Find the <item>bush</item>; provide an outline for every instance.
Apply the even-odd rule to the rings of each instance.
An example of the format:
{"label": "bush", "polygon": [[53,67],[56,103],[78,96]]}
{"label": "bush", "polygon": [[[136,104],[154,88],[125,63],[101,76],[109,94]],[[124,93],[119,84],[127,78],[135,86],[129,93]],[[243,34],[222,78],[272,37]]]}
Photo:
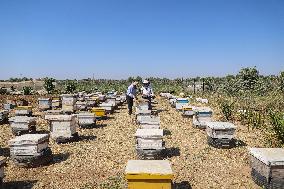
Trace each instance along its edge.
{"label": "bush", "polygon": [[31,95],[32,93],[32,88],[27,86],[23,87],[24,96],[25,95]]}
{"label": "bush", "polygon": [[279,139],[282,144],[284,144],[284,115],[283,113],[275,112],[270,112],[270,119],[272,126],[272,128],[274,132],[275,133],[277,138]]}
{"label": "bush", "polygon": [[44,81],[44,86],[45,90],[49,93],[47,94],[50,94],[54,91],[55,87],[56,86],[52,83],[56,81],[54,78],[45,78]]}

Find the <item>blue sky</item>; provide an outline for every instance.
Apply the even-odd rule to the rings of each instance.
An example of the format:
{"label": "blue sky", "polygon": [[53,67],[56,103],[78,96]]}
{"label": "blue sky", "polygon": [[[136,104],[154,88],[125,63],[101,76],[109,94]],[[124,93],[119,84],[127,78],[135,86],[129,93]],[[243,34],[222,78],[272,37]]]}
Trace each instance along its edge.
{"label": "blue sky", "polygon": [[99,0],[0,0],[0,79],[23,76],[30,77],[54,77],[59,79],[70,78],[89,78],[94,74],[95,78],[125,78],[139,75],[143,77],[153,76],[174,78],[179,77],[212,76],[220,76],[237,73],[241,67],[256,66],[262,74],[277,74],[284,69],[284,0]]}

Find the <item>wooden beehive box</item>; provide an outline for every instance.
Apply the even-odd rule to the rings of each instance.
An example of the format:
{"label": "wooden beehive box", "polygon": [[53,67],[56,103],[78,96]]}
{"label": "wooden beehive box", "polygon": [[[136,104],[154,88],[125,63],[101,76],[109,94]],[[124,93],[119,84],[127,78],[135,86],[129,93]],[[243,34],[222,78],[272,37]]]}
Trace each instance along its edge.
{"label": "wooden beehive box", "polygon": [[206,122],[211,122],[212,120],[212,116],[213,112],[211,108],[207,107],[195,107],[194,109],[195,115],[193,117],[193,125],[201,129],[205,129],[206,127]]}
{"label": "wooden beehive box", "polygon": [[212,138],[227,139],[232,139],[234,138],[234,134],[235,132],[237,127],[232,123],[226,122],[206,122],[206,131],[208,136]]}
{"label": "wooden beehive box", "polygon": [[37,130],[36,129],[36,120],[38,120],[34,117],[20,116],[14,116],[16,117],[11,117],[9,120],[13,135],[19,135],[33,131]]}
{"label": "wooden beehive box", "polygon": [[129,160],[126,167],[125,173],[128,184],[128,189],[171,189],[173,176],[173,172],[171,168],[170,162],[167,160]]}
{"label": "wooden beehive box", "polygon": [[76,96],[72,94],[63,94],[61,95],[62,101],[62,110],[65,112],[74,112],[76,110],[75,107],[76,100]]}
{"label": "wooden beehive box", "polygon": [[76,110],[81,110],[79,111],[86,110],[87,106],[87,102],[81,101],[77,101],[75,105],[76,106]]}
{"label": "wooden beehive box", "polygon": [[95,116],[97,119],[101,119],[106,117],[107,116],[106,111],[104,108],[92,108],[91,111],[91,113],[95,114]]}
{"label": "wooden beehive box", "polygon": [[15,109],[15,115],[18,116],[31,116],[32,114],[32,106],[17,106]]}
{"label": "wooden beehive box", "polygon": [[4,110],[6,110],[10,111],[10,110],[15,108],[16,107],[15,104],[9,103],[5,103],[3,106]]}
{"label": "wooden beehive box", "polygon": [[61,106],[61,102],[60,98],[56,97],[55,97],[53,98],[52,99],[52,105],[51,103],[52,109],[59,109]]}
{"label": "wooden beehive box", "polygon": [[140,103],[139,101],[136,108],[142,111],[145,110],[149,110],[149,106],[148,102],[144,101],[140,101]]}
{"label": "wooden beehive box", "polygon": [[51,99],[49,98],[38,98],[38,103],[40,111],[41,110],[47,110],[51,108]]}
{"label": "wooden beehive box", "polygon": [[138,149],[163,149],[163,129],[137,129],[136,134],[135,132],[136,142],[137,140],[136,147]]}
{"label": "wooden beehive box", "polygon": [[61,110],[48,110],[44,112],[46,116],[47,115],[59,115],[63,114],[63,111]]}
{"label": "wooden beehive box", "polygon": [[194,111],[192,106],[188,105],[184,106],[182,108],[182,115],[185,116],[193,116],[194,115]]}
{"label": "wooden beehive box", "polygon": [[81,112],[77,114],[76,113],[78,120],[79,126],[83,126],[94,125],[96,124],[96,118],[94,114],[92,113],[85,112]]}
{"label": "wooden beehive box", "polygon": [[176,107],[176,110],[180,110],[181,111],[183,107],[188,105],[189,103],[189,102],[188,98],[177,98],[175,103]]}
{"label": "wooden beehive box", "polygon": [[50,126],[51,136],[52,138],[59,142],[71,139],[75,136],[77,137],[76,127],[78,126],[77,120],[75,115],[46,115],[45,118],[47,120],[50,122]]}
{"label": "wooden beehive box", "polygon": [[43,150],[45,150],[48,146],[49,139],[49,135],[47,134],[24,134],[26,135],[17,136],[16,138],[12,139],[7,143],[9,143],[10,151],[10,155],[13,156],[20,156],[18,155],[27,156],[32,156],[41,154]]}
{"label": "wooden beehive box", "polygon": [[251,159],[251,167],[252,169],[251,174],[253,179],[259,186],[267,188],[271,188],[280,189],[284,188],[284,149],[282,148],[252,148],[250,149]]}
{"label": "wooden beehive box", "polygon": [[114,111],[115,105],[116,104],[111,101],[108,102],[104,102],[99,105],[99,107],[104,108],[105,109],[107,113],[113,113]]}
{"label": "wooden beehive box", "polygon": [[0,124],[6,123],[8,120],[9,111],[5,110],[0,110]]}
{"label": "wooden beehive box", "polygon": [[0,189],[1,187],[2,182],[3,184],[3,179],[5,176],[4,171],[4,167],[6,162],[6,158],[1,156],[0,157]]}
{"label": "wooden beehive box", "polygon": [[160,118],[157,116],[142,116],[139,121],[140,127],[142,129],[159,129],[160,127]]}

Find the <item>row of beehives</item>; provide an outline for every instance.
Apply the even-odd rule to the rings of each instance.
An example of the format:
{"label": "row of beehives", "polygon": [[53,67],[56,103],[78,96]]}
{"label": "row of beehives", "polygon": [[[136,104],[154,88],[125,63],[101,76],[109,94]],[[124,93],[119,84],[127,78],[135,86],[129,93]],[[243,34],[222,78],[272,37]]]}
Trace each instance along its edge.
{"label": "row of beehives", "polygon": [[[13,133],[21,136],[17,136],[13,139],[8,142],[10,149],[10,155],[15,164],[21,166],[32,167],[42,165],[52,161],[52,152],[48,146],[49,140],[49,134],[31,134],[30,131],[35,131],[36,123],[36,117],[28,117],[31,116],[31,107],[23,107],[15,109],[16,116],[11,118],[10,117],[10,121]],[[50,130],[50,134],[51,138],[60,143],[65,142],[73,141],[79,138],[77,131],[78,125],[81,127],[88,126],[92,126],[96,124],[96,114],[87,112],[79,112],[76,114],[66,115],[60,114],[64,111],[58,110],[51,110],[45,112],[46,114],[44,118],[48,121]],[[1,183],[4,176],[4,165],[5,159],[1,157],[0,162],[0,173]],[[125,100],[121,99],[119,104],[125,102]],[[113,95],[110,97],[113,98],[117,96]]]}
{"label": "row of beehives", "polygon": [[[251,160],[251,167],[252,169],[251,174],[254,181],[260,186],[267,188],[279,188],[284,189],[284,148],[250,148]],[[215,147],[230,147],[235,146],[234,134],[237,127],[233,124],[228,122],[217,122],[212,121],[212,110],[207,107],[194,107],[189,105],[189,101],[186,99],[176,99],[176,109],[182,111],[183,115],[193,115],[193,125],[201,129],[206,129],[207,136],[209,144]],[[172,102],[171,99],[172,96],[168,95],[169,97],[169,101]]]}
{"label": "row of beehives", "polygon": [[156,160],[163,156],[161,154],[165,147],[163,140],[163,129],[160,128],[160,117],[151,115],[151,111],[148,107],[148,103],[140,102],[136,107],[136,121],[139,126],[135,134],[136,142],[136,149],[138,156],[141,160],[129,160],[126,167],[126,178],[128,182],[128,189],[142,189],[146,188],[161,189],[170,189],[172,184],[173,174],[169,160]]}

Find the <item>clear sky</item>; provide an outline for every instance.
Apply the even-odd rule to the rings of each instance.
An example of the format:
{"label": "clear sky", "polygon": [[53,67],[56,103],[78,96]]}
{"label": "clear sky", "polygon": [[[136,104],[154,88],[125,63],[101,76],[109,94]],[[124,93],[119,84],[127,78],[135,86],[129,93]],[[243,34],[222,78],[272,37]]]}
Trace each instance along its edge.
{"label": "clear sky", "polygon": [[168,77],[221,76],[229,74],[236,74],[241,67],[256,66],[262,74],[277,74],[284,69],[284,0],[0,0],[0,79],[23,76],[30,77],[54,77],[59,79],[70,78],[89,78],[94,74],[95,78],[125,78],[138,75],[143,77],[150,76]]}

